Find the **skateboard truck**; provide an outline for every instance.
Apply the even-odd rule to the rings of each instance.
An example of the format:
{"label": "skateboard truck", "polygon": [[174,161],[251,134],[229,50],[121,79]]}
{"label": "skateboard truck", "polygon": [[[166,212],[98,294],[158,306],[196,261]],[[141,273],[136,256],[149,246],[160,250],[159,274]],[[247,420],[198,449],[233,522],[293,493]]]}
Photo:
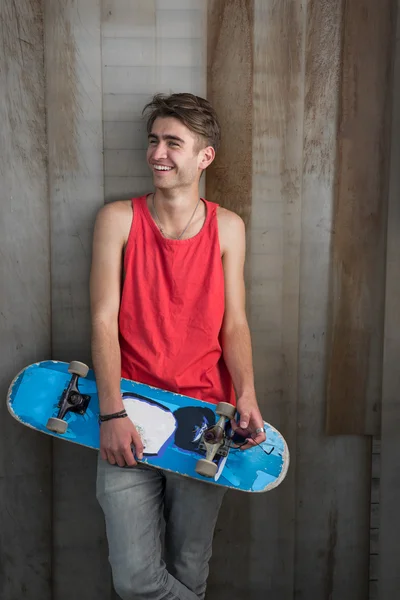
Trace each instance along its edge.
{"label": "skateboard truck", "polygon": [[221,402],[216,406],[216,414],[220,417],[216,424],[204,431],[200,445],[200,448],[206,451],[206,457],[197,461],[195,470],[199,474],[205,477],[211,478],[215,477],[219,466],[214,461],[215,456],[227,456],[229,450],[230,444],[225,432],[226,421],[233,419],[236,413],[236,409],[232,404]]}
{"label": "skateboard truck", "polygon": [[46,426],[49,430],[63,435],[67,431],[68,423],[63,419],[67,412],[75,412],[82,415],[86,412],[91,396],[79,393],[78,382],[79,377],[86,377],[89,369],[89,367],[83,363],[76,361],[72,361],[69,365],[68,371],[72,376],[67,388],[64,391],[58,405],[59,409],[57,417],[52,417],[48,419]]}

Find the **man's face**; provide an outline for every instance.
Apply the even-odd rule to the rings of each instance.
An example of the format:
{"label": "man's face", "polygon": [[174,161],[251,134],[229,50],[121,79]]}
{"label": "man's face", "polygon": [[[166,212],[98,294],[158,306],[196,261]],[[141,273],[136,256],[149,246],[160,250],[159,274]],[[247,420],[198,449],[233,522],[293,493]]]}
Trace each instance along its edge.
{"label": "man's face", "polygon": [[[212,147],[204,148],[200,143],[199,137],[194,134],[183,124],[178,120],[172,117],[156,118],[148,138],[147,161],[152,171],[155,187],[162,189],[171,189],[183,187],[190,187],[198,182],[202,171],[212,160],[214,156]],[[212,156],[210,161],[210,152]]]}

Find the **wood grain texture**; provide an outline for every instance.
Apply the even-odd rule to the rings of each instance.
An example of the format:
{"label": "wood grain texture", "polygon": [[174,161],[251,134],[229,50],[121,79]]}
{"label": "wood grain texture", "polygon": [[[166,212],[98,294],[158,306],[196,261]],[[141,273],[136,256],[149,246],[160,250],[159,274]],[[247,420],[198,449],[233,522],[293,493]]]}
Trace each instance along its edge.
{"label": "wood grain texture", "polygon": [[0,344],[1,365],[0,390],[0,597],[4,600],[26,597],[51,600],[51,446],[49,441],[16,423],[8,414],[5,401],[8,387],[15,375],[28,364],[50,356],[50,274],[49,221],[46,176],[46,143],[43,54],[43,19],[41,2],[33,0],[14,1],[4,0],[0,5],[0,182],[1,196],[0,235],[1,245],[0,278],[1,283]]}
{"label": "wood grain texture", "polygon": [[355,0],[344,3],[342,56],[340,90],[340,115],[338,124],[337,191],[334,205],[332,264],[333,274],[332,343],[328,377],[327,406],[327,430],[329,434],[378,434],[380,426],[380,408],[382,371],[386,226],[387,214],[390,112],[389,108],[393,39],[392,25],[394,16],[394,0]]}
{"label": "wood grain texture", "polygon": [[[213,164],[206,171],[205,194],[208,199],[238,213],[248,226],[251,212],[252,160],[252,119],[253,61],[253,0],[208,0],[207,31],[207,97],[217,111],[222,131],[222,141]],[[254,504],[245,496],[238,494],[228,494],[216,528],[207,597],[211,600],[239,599],[250,590],[251,544],[246,541],[251,535],[251,509],[261,505],[256,500]],[[232,578],[231,573],[240,573],[240,577]]]}
{"label": "wood grain texture", "polygon": [[251,207],[252,163],[252,139],[253,59],[253,0],[209,0],[208,6],[207,49],[207,97],[212,103],[218,114],[222,130],[222,141],[215,160],[207,171],[206,192],[207,198],[237,212],[248,224]]}
{"label": "wood grain texture", "polygon": [[400,404],[399,400],[400,380],[399,358],[400,354],[400,205],[400,72],[400,2],[397,4],[397,26],[394,71],[393,109],[391,135],[391,156],[386,271],[386,294],[385,311],[382,409],[381,457],[379,559],[378,578],[379,600],[396,597],[400,588],[400,575],[398,567],[400,563],[400,549],[399,545],[400,533],[399,508],[400,504]]}
{"label": "wood grain texture", "polygon": [[327,436],[325,430],[326,398],[326,374],[329,364],[329,348],[326,341],[331,299],[330,288],[332,229],[332,210],[334,201],[337,131],[339,112],[339,93],[342,22],[342,3],[328,0],[307,0],[303,167],[302,186],[302,225],[300,285],[299,346],[299,395],[297,411],[298,426],[296,456],[296,506],[295,597],[299,600],[312,598],[338,600],[365,600],[368,596],[369,538],[371,459],[371,445],[367,438],[343,436],[337,438]]}
{"label": "wood grain texture", "polygon": [[[47,93],[49,161],[49,190],[51,214],[52,336],[52,357],[59,360],[79,360],[90,363],[89,273],[90,269],[92,230],[96,212],[104,204],[102,123],[100,4],[98,0],[84,0],[57,2],[47,1],[45,7],[45,29],[46,35],[45,58],[47,82]],[[53,441],[53,600],[69,600],[73,598],[110,600],[112,590],[102,514],[95,497],[96,453],[58,441]]]}
{"label": "wood grain texture", "polygon": [[254,7],[254,68],[253,91],[252,194],[249,259],[251,274],[250,297],[249,307],[253,346],[256,390],[262,413],[284,433],[291,450],[291,466],[284,485],[261,499],[259,503],[251,508],[251,555],[249,569],[249,581],[254,595],[284,599],[292,596],[294,588],[295,543],[296,481],[298,373],[301,213],[302,201],[301,188],[303,153],[305,2],[286,1],[278,3],[256,0]]}

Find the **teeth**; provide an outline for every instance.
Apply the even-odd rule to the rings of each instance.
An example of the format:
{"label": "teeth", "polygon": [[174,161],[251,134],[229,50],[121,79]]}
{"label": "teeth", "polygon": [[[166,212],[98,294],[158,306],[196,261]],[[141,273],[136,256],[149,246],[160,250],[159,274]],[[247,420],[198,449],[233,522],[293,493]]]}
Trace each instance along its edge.
{"label": "teeth", "polygon": [[164,171],[168,171],[172,169],[172,167],[168,167],[164,166],[153,165],[155,170]]}

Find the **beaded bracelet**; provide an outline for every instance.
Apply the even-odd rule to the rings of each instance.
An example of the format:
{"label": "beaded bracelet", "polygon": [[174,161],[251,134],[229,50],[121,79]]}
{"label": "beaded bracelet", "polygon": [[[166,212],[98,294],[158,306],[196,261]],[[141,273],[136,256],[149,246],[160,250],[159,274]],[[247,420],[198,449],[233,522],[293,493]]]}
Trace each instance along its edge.
{"label": "beaded bracelet", "polygon": [[128,416],[126,410],[124,409],[120,411],[115,413],[103,415],[99,415],[99,421],[101,422],[105,422],[114,419],[119,418],[123,418]]}

